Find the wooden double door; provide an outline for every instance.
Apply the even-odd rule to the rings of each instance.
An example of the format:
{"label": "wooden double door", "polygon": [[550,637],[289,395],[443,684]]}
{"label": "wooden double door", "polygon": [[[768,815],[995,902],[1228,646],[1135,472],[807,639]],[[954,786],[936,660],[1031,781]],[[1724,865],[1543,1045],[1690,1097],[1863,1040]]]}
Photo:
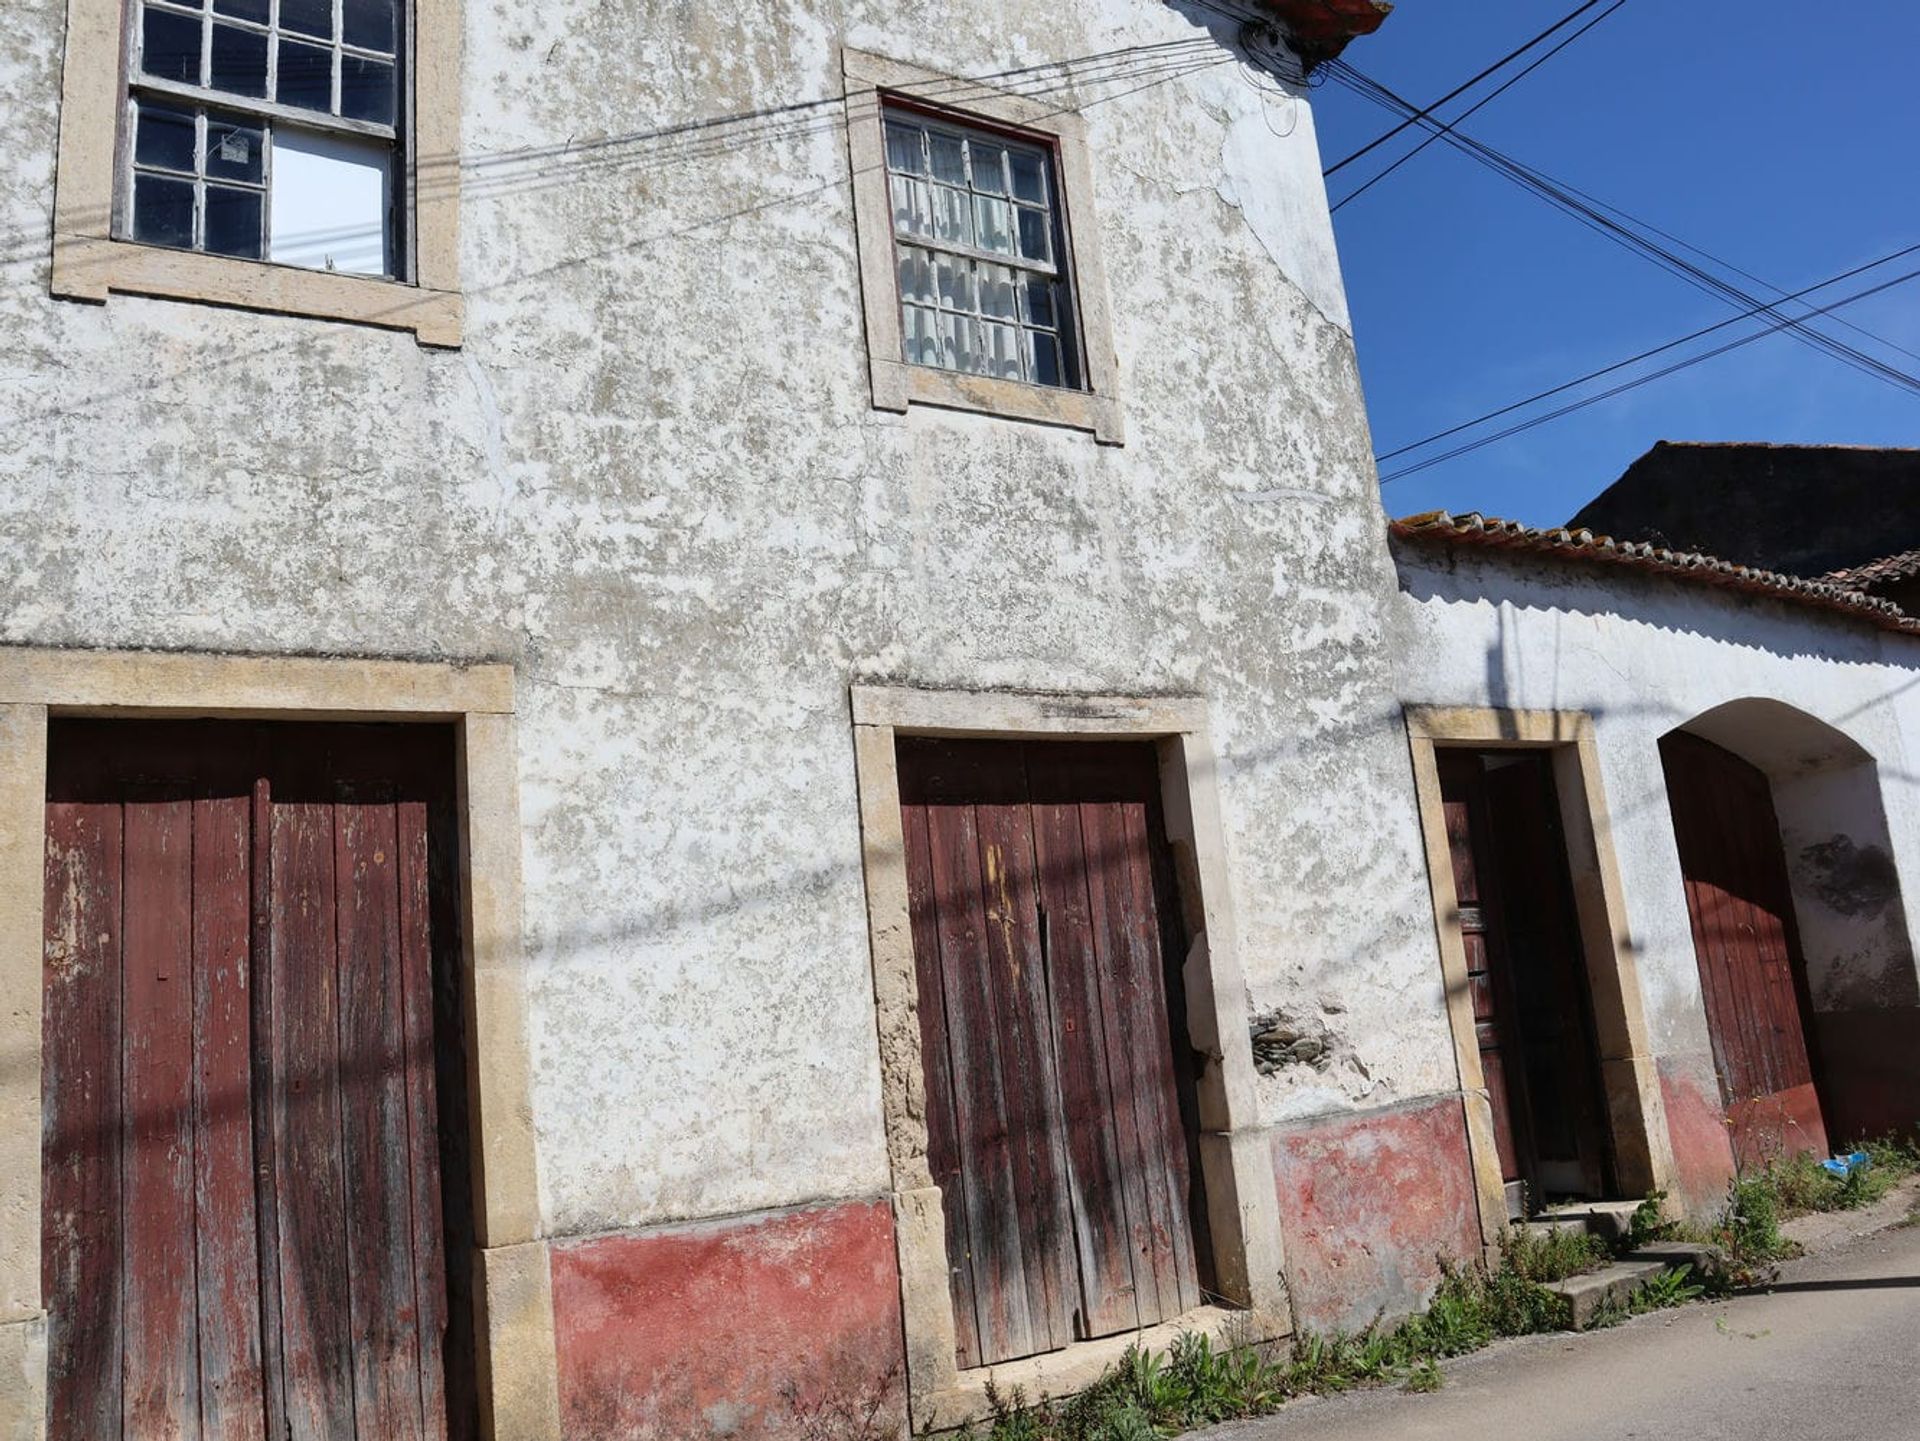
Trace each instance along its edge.
{"label": "wooden double door", "polygon": [[1200,1304],[1203,1280],[1191,1183],[1195,1162],[1184,1008],[1171,980],[1184,956],[1160,809],[1158,768],[1151,745],[901,740],[899,765],[923,1046],[930,1167],[943,1196],[959,1362],[964,1368],[1037,1353],[1171,1319]]}
{"label": "wooden double door", "polygon": [[1758,1163],[1785,1151],[1826,1152],[1828,1144],[1807,1032],[1811,1008],[1783,847],[1769,780],[1763,772],[1725,749],[1684,731],[1663,738],[1661,750],[1714,1059],[1737,1157],[1742,1165]]}
{"label": "wooden double door", "polygon": [[1472,751],[1445,749],[1437,756],[1449,846],[1479,1054],[1511,1211],[1561,1198],[1602,1198],[1610,1185],[1606,1126],[1587,979],[1550,756],[1538,750]]}
{"label": "wooden double door", "polygon": [[49,1315],[49,1434],[53,1441],[348,1441],[439,1440],[473,1433],[467,1286],[449,1283],[447,1256],[467,1256],[472,1232],[464,1196],[466,1083],[459,1051],[459,939],[449,736],[434,728],[55,721],[51,726],[45,872],[43,1288]]}

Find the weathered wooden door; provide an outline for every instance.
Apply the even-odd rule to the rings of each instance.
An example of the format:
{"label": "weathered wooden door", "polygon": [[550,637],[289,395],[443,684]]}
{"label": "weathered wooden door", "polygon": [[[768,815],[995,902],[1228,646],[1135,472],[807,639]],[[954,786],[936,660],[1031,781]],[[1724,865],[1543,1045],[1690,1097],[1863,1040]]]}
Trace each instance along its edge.
{"label": "weathered wooden door", "polygon": [[1476,1034],[1505,1181],[1524,1184],[1532,1201],[1542,1203],[1555,1196],[1601,1196],[1607,1187],[1606,1143],[1584,966],[1549,758],[1533,751],[1481,752],[1442,750],[1439,766],[1461,930],[1475,1015]]}
{"label": "weathered wooden door", "polygon": [[1199,1304],[1201,1294],[1190,1190],[1192,1132],[1174,1058],[1185,1017],[1169,1014],[1168,959],[1180,955],[1152,748],[1129,745],[902,740],[899,757],[926,1080],[930,1162],[943,1193],[960,1365],[971,1366],[1032,1354],[1170,1319]]}
{"label": "weathered wooden door", "polygon": [[458,1379],[449,1399],[447,1356],[467,1346],[465,1325],[451,1323],[444,1253],[468,1231],[458,1187],[444,1215],[440,1155],[458,1157],[464,1096],[456,1057],[434,1037],[458,1003],[451,814],[446,738],[427,729],[57,721],[50,727],[45,906],[43,1284],[49,1315],[49,1435],[55,1441],[431,1440],[469,1433],[472,1399]]}
{"label": "weathered wooden door", "polygon": [[1769,782],[1764,773],[1725,749],[1685,732],[1673,732],[1660,742],[1714,1058],[1738,1159],[1751,1164],[1784,1150],[1825,1152],[1828,1145],[1803,1022],[1809,1005],[1787,869]]}

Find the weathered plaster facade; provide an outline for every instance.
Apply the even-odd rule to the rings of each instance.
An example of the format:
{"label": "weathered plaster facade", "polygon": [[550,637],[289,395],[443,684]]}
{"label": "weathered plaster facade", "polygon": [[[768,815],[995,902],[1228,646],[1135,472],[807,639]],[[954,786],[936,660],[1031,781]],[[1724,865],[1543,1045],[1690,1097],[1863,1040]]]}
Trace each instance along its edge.
{"label": "weathered plaster facade", "polygon": [[1413,705],[1583,713],[1590,718],[1625,915],[1625,950],[1635,964],[1671,1148],[1671,1190],[1691,1206],[1715,1204],[1734,1163],[1722,1111],[1659,745],[1660,737],[1680,727],[1733,751],[1766,773],[1772,785],[1811,990],[1815,1071],[1836,1143],[1915,1124],[1910,1036],[1917,1021],[1915,955],[1906,894],[1920,883],[1920,648],[1913,637],[1802,606],[1567,560],[1495,555],[1430,541],[1395,539],[1403,593],[1394,627],[1404,697]]}
{"label": "weathered plaster facade", "polygon": [[[557,1334],[595,1339],[568,1365],[570,1417],[612,1415],[662,1434],[633,1387],[673,1339],[656,1328],[631,1368],[609,1359],[607,1266],[701,1268],[726,1249],[634,1238],[713,1217],[864,1246],[874,1200],[891,1192],[848,695],[852,684],[1200,698],[1216,748],[1227,882],[1250,1013],[1286,1012],[1333,1039],[1324,1057],[1260,1079],[1256,1114],[1273,1128],[1416,1102],[1459,1110],[1385,629],[1394,587],[1307,93],[1248,61],[1234,23],[1198,6],[1137,0],[896,5],[806,0],[743,9],[471,0],[462,7],[461,348],[433,350],[390,330],[116,293],[102,306],[52,298],[48,271],[66,0],[25,0],[0,21],[0,122],[12,140],[0,187],[0,416],[0,641],[16,645],[489,661],[514,670],[525,991],[541,1241],[553,1244]],[[843,46],[952,75],[996,74],[1083,117],[1126,423],[1125,446],[1025,421],[871,404],[841,90]],[[727,1397],[701,1379],[713,1430],[775,1428],[781,1399],[748,1377]],[[884,1376],[894,1364],[867,1344],[889,1314],[865,1291],[847,1301],[842,1351]],[[785,1222],[776,1214],[826,1206],[828,1219]],[[799,1242],[757,1252],[776,1271]]]}

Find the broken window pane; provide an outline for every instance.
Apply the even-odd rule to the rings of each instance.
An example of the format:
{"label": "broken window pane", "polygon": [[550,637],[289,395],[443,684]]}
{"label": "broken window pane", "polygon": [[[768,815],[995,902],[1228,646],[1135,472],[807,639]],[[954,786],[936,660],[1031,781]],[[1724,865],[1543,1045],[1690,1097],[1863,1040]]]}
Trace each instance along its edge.
{"label": "broken window pane", "polygon": [[346,43],[366,49],[391,52],[396,48],[396,0],[342,0],[343,39]]}
{"label": "broken window pane", "polygon": [[155,78],[197,85],[201,80],[201,20],[149,7],[143,13],[141,31],[141,67],[144,73]]}
{"label": "broken window pane", "polygon": [[144,101],[139,107],[135,144],[135,160],[138,165],[160,167],[190,173],[195,171],[196,123],[193,113]]}
{"label": "broken window pane", "polygon": [[390,63],[343,53],[341,59],[340,113],[346,117],[390,126],[395,120],[395,67]]}
{"label": "broken window pane", "polygon": [[333,110],[332,68],[333,52],[329,49],[285,39],[279,43],[278,70],[278,98],[281,103],[325,113]]}
{"label": "broken window pane", "polygon": [[215,24],[213,28],[211,51],[210,86],[237,95],[265,98],[267,93],[268,67],[268,40],[263,33],[234,26]]}
{"label": "broken window pane", "polygon": [[263,180],[265,139],[263,128],[237,118],[210,112],[207,121],[207,149],[205,172],[209,177],[259,184]]}
{"label": "broken window pane", "polygon": [[190,181],[146,174],[137,174],[134,181],[133,204],[133,229],[135,238],[144,242],[171,247],[190,248],[194,241],[194,184]]}
{"label": "broken window pane", "polygon": [[387,235],[391,148],[376,141],[276,127],[273,138],[272,199],[268,257],[276,262],[364,275],[389,274]]}
{"label": "broken window pane", "polygon": [[262,191],[210,185],[206,189],[205,249],[213,253],[251,259],[259,259],[262,252]]}

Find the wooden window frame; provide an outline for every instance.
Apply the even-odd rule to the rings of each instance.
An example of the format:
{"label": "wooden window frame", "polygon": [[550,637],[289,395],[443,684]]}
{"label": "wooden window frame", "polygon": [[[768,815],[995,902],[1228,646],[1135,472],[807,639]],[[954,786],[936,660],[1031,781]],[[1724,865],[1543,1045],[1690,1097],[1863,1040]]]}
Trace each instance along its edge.
{"label": "wooden window frame", "polygon": [[482,1435],[493,1441],[558,1441],[560,1428],[549,1247],[541,1232],[527,1028],[513,670],[509,666],[0,649],[0,982],[10,1002],[0,1016],[0,1038],[10,1062],[0,1076],[0,1435],[41,1435],[46,1403],[45,1311],[41,1287],[41,1054],[46,771],[49,717],[153,718],[437,722],[454,729],[460,834],[463,953],[468,972],[467,1048],[472,1102],[472,1189],[476,1252],[446,1265],[472,1264]]}
{"label": "wooden window frame", "polygon": [[[411,332],[423,346],[458,347],[462,338],[464,303],[459,291],[459,253],[462,0],[408,0],[403,45],[403,131],[394,183],[406,280],[353,275],[144,244],[116,237],[115,221],[127,166],[130,78],[126,71],[129,0],[69,0],[55,194],[51,292],[58,297],[105,304],[114,293],[195,301]],[[340,122],[312,116],[311,128],[342,128]]]}
{"label": "wooden window frame", "polygon": [[[988,1415],[987,1386],[1061,1395],[1084,1388],[1132,1344],[1164,1345],[1181,1331],[1273,1339],[1291,1332],[1270,1136],[1261,1119],[1233,917],[1206,704],[1203,700],[1043,696],[854,686],[851,699],[886,1130],[906,1341],[907,1380],[913,1428],[953,1427]],[[1191,1045],[1211,1059],[1198,1080],[1200,1173],[1220,1301],[1145,1332],[1077,1343],[1057,1353],[959,1370],[942,1197],[929,1168],[917,976],[913,952],[896,741],[902,736],[1059,740],[1139,740],[1157,747],[1168,844],[1173,852],[1189,946],[1183,968]]]}
{"label": "wooden window frame", "polygon": [[1482,1242],[1491,1256],[1508,1224],[1505,1184],[1478,1043],[1437,759],[1438,749],[1532,749],[1550,755],[1589,991],[1616,1182],[1628,1197],[1668,1189],[1674,1166],[1663,1098],[1648,1035],[1638,970],[1601,774],[1593,721],[1590,713],[1408,705],[1405,714],[1449,1022],[1465,1112]]}
{"label": "wooden window frame", "polygon": [[[1124,445],[1125,433],[1107,288],[1100,258],[1086,122],[1076,111],[850,47],[842,51],[850,169],[872,399],[875,409],[904,414],[916,405],[975,412],[1090,432],[1101,444]],[[904,360],[899,288],[884,132],[885,109],[893,103],[962,129],[1002,133],[1053,153],[1063,253],[1077,326],[1079,389],[1058,388],[912,364]]]}

